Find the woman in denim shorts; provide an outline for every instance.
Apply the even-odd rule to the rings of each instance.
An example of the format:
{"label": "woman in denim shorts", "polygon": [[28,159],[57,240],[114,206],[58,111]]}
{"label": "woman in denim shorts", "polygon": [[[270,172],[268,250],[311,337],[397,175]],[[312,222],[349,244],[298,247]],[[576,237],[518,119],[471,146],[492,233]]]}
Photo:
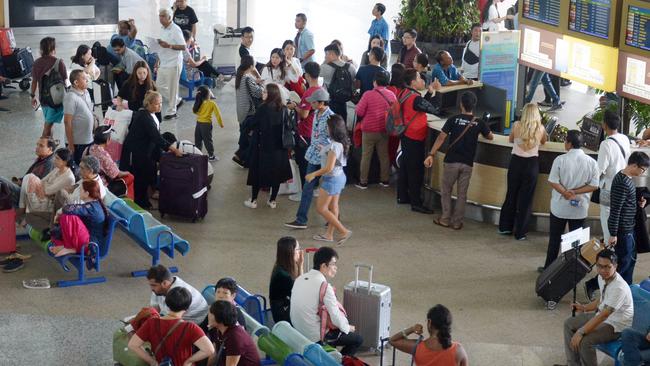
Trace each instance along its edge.
{"label": "woman in denim shorts", "polygon": [[313,237],[317,241],[334,242],[334,229],[340,234],[337,240],[337,245],[341,245],[352,235],[352,231],[344,227],[339,220],[339,200],[340,194],[345,186],[346,178],[343,168],[347,162],[346,158],[350,144],[346,129],[345,124],[341,116],[335,114],[330,116],[327,122],[329,135],[332,143],[321,150],[321,169],[306,175],[306,180],[310,182],[317,177],[321,176],[319,197],[317,203],[317,211],[328,222],[327,231],[323,234],[318,234]]}

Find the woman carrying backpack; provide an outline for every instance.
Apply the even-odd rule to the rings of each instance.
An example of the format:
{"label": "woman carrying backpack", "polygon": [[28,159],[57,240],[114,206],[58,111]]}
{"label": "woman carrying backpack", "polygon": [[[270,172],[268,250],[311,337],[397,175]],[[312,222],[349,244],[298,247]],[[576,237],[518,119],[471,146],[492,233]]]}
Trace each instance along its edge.
{"label": "woman carrying backpack", "polygon": [[255,114],[257,107],[261,100],[264,88],[262,80],[257,78],[257,71],[255,68],[255,62],[252,56],[246,55],[241,58],[241,63],[237,70],[235,81],[237,117],[240,124],[240,128],[239,147],[232,159],[236,164],[243,168],[247,164],[249,145],[249,137],[251,120]]}

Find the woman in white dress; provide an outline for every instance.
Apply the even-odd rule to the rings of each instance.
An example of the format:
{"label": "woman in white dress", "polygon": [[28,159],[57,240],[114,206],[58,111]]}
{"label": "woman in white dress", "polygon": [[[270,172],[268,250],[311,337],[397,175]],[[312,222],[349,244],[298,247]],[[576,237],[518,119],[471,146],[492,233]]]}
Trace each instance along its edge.
{"label": "woman in white dress", "polygon": [[301,98],[306,88],[306,83],[303,77],[303,70],[299,59],[295,57],[295,43],[291,40],[286,40],[283,44],[282,48],[285,55],[286,71],[285,82],[285,86],[288,90],[296,92]]}
{"label": "woman in white dress", "polygon": [[261,74],[261,78],[266,86],[270,83],[277,84],[280,89],[283,103],[286,104],[286,102],[289,98],[289,90],[284,86],[287,73],[286,68],[286,58],[284,52],[279,48],[274,48],[271,53],[269,62],[264,67]]}
{"label": "woman in white dress", "polygon": [[499,31],[503,31],[507,30],[504,21],[507,19],[511,20],[515,18],[513,14],[501,16],[497,4],[504,1],[502,0],[488,0],[484,8],[483,13],[483,30],[493,32]]}

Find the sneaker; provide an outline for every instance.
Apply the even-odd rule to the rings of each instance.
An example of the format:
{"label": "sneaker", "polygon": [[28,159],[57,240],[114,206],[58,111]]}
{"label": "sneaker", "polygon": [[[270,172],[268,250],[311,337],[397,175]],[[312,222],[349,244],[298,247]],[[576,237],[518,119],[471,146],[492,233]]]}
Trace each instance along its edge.
{"label": "sneaker", "polygon": [[177,103],[176,108],[178,109],[185,103],[184,99],[182,99]]}
{"label": "sneaker", "polygon": [[171,115],[167,115],[162,118],[165,120],[169,120],[178,118],[177,114],[173,114]]}
{"label": "sneaker", "polygon": [[241,168],[245,168],[244,162],[237,156],[236,155],[232,157],[232,161],[236,164]]}
{"label": "sneaker", "polygon": [[211,161],[218,161],[219,159],[216,155],[212,155],[208,157],[208,160]]}
{"label": "sneaker", "polygon": [[252,209],[256,209],[257,207],[257,202],[258,201],[249,199],[245,201],[244,202],[244,206],[245,206]]}
{"label": "sneaker", "polygon": [[541,102],[537,102],[538,106],[543,107],[551,107],[553,105],[552,102],[543,101]]}
{"label": "sneaker", "polygon": [[295,229],[307,229],[307,224],[304,224],[297,221],[292,221],[294,222],[284,223],[285,227],[287,227]]}
{"label": "sneaker", "polygon": [[300,202],[301,200],[302,193],[297,193],[289,195],[288,199],[295,202]]}
{"label": "sneaker", "polygon": [[368,184],[366,183],[358,183],[354,185],[356,186],[354,187],[360,188],[358,189],[364,190],[368,188]]}
{"label": "sneaker", "polygon": [[277,202],[275,201],[267,201],[267,205],[271,208],[274,209],[277,207]]}
{"label": "sneaker", "polygon": [[515,239],[518,241],[523,241],[527,240],[527,236],[523,236]]}
{"label": "sneaker", "polygon": [[24,263],[23,260],[15,258],[16,259],[11,259],[3,268],[3,272],[8,273],[16,272],[24,267]]}
{"label": "sneaker", "polygon": [[390,186],[389,182],[380,182],[379,184],[380,186],[385,188],[390,187]]}
{"label": "sneaker", "polygon": [[46,278],[42,278],[38,279],[26,280],[22,281],[24,287],[28,289],[47,289],[51,288],[50,281]]}
{"label": "sneaker", "polygon": [[549,112],[555,111],[559,110],[562,110],[563,108],[563,106],[560,102],[560,104],[556,104],[552,106],[546,111]]}
{"label": "sneaker", "polygon": [[498,234],[503,235],[511,235],[512,233],[512,231],[510,230],[499,230],[498,228],[497,232]]}

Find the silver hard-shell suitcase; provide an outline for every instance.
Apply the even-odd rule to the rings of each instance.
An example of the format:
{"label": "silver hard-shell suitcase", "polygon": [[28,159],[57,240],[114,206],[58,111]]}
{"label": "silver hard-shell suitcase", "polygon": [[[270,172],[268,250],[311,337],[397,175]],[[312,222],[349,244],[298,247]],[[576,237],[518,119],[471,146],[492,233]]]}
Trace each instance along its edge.
{"label": "silver hard-shell suitcase", "polygon": [[[372,282],[373,272],[373,266],[371,265],[357,263],[355,266],[355,280],[347,284],[344,288],[344,299],[343,304],[347,313],[349,323],[356,327],[356,332],[363,337],[363,346],[375,351],[380,350],[382,338],[389,337],[392,299],[390,287]],[[360,268],[367,268],[369,272],[369,281],[359,281],[359,272]]]}

